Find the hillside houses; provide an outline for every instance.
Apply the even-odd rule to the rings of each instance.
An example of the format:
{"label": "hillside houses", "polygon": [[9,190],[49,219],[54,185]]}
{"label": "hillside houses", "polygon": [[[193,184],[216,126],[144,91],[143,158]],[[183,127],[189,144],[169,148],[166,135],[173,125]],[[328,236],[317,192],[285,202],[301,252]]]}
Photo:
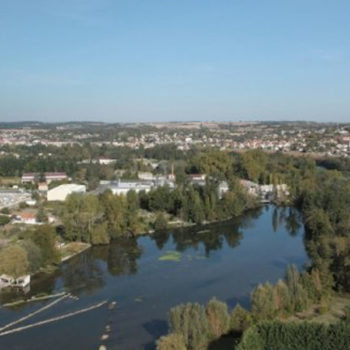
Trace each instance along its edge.
{"label": "hillside houses", "polygon": [[251,181],[242,179],[241,178],[240,183],[250,194],[258,197],[263,202],[269,202],[278,199],[282,198],[289,195],[288,186],[285,184],[279,184],[275,185],[271,184],[265,185],[261,185]]}

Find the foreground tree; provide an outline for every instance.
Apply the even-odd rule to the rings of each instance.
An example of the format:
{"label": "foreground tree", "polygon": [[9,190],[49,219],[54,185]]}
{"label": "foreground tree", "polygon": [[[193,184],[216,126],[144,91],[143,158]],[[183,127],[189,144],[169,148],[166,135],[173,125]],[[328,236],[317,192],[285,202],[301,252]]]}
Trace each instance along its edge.
{"label": "foreground tree", "polygon": [[246,310],[239,304],[237,304],[230,314],[230,330],[234,332],[240,333],[247,329],[251,324],[252,322],[252,317],[250,313]]}
{"label": "foreground tree", "polygon": [[218,300],[214,298],[210,300],[205,309],[209,327],[210,333],[214,340],[218,338],[228,332],[230,320],[227,308],[227,304]]}
{"label": "foreground tree", "polygon": [[204,308],[197,303],[193,304],[189,303],[187,304],[183,304],[171,309],[169,317],[170,325],[171,330],[175,333],[182,335],[185,345],[188,350],[198,350],[205,349],[208,344],[209,340],[209,328],[207,319]]}

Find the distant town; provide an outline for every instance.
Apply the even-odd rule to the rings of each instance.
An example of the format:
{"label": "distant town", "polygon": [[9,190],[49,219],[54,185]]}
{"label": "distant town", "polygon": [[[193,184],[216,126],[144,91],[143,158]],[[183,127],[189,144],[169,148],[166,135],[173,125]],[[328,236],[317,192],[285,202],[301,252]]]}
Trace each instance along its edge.
{"label": "distant town", "polygon": [[[61,147],[68,145],[82,145],[87,142],[93,145],[99,146],[106,145],[118,147],[129,147],[135,149],[154,147],[158,145],[173,144],[180,150],[188,150],[194,147],[216,147],[222,150],[238,150],[261,149],[268,151],[274,151],[304,153],[319,155],[350,157],[350,124],[298,122],[194,122],[115,124],[94,123],[90,122],[79,123],[50,124],[31,122],[24,123],[0,123],[0,145],[2,155],[11,154],[2,146],[30,146],[39,145]],[[104,159],[93,160],[105,164],[114,160]]]}
{"label": "distant town", "polygon": [[[231,228],[224,235],[230,249],[236,248],[248,227],[265,212],[267,219],[253,236],[279,240],[278,227],[284,222],[291,238],[305,228],[303,255],[307,251],[313,261],[313,267],[301,272],[294,266],[287,268],[286,279],[273,284],[258,285],[251,293],[251,311],[245,310],[238,303],[230,314],[226,303],[212,299],[203,310],[203,320],[216,327],[217,321],[209,315],[222,315],[225,325],[215,336],[205,333],[200,348],[190,336],[187,341],[191,346],[183,349],[205,349],[212,341],[228,334],[236,341],[252,323],[278,316],[287,317],[308,311],[311,304],[315,311],[324,306],[322,313],[332,313],[338,299],[343,303],[338,318],[345,319],[350,305],[350,299],[340,294],[333,298],[333,280],[348,289],[350,271],[345,259],[349,254],[350,240],[349,232],[350,124],[327,124],[306,122],[170,123],[129,124],[81,123],[66,123],[52,124],[33,122],[0,123],[0,298],[10,297],[5,306],[24,305],[35,300],[58,299],[49,303],[48,308],[65,297],[77,301],[79,297],[54,287],[48,295],[41,295],[38,283],[54,276],[78,259],[85,264],[88,256],[102,248],[108,256],[106,267],[114,277],[122,273],[118,264],[122,261],[128,266],[130,275],[137,272],[137,261],[143,253],[141,241],[147,238],[160,251],[173,232],[182,237],[182,243],[174,241],[176,247],[152,258],[159,262],[180,261],[185,241],[198,250],[202,243],[208,260],[210,247],[222,248],[222,224]],[[198,305],[188,303],[171,309],[170,314],[182,313],[197,320]],[[157,342],[157,350],[167,349],[168,341],[177,343],[176,334],[163,334]],[[83,312],[102,307],[107,301],[76,311]],[[110,329],[107,328],[100,341],[108,340]],[[175,329],[172,323],[178,316],[169,319],[169,330]],[[73,280],[80,284],[80,268]],[[187,256],[188,262],[204,258]],[[9,329],[0,335],[17,332],[17,329]],[[142,298],[135,297],[133,302],[141,302]],[[116,304],[114,300],[108,307],[113,309]],[[81,282],[85,289],[90,283]],[[310,319],[322,312],[317,311]],[[5,328],[13,327],[11,322]]]}

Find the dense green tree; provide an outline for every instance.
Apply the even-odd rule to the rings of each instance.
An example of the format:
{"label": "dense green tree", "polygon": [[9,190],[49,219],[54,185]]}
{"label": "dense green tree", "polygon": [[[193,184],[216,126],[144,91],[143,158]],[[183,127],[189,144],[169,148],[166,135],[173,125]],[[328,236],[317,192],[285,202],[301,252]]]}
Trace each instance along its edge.
{"label": "dense green tree", "polygon": [[286,281],[293,306],[293,310],[297,311],[301,311],[307,307],[308,303],[307,293],[304,289],[301,282],[300,275],[297,269],[294,265],[290,265],[292,266],[288,266],[286,273]]}
{"label": "dense green tree", "polygon": [[266,319],[272,319],[275,315],[277,310],[274,301],[274,287],[269,283],[262,285],[258,285],[253,291],[251,295],[252,308],[252,312],[255,318],[259,320]]}
{"label": "dense green tree", "polygon": [[157,231],[162,231],[166,230],[168,226],[168,222],[166,216],[163,212],[159,212],[156,217],[154,224],[154,229]]}
{"label": "dense green tree", "polygon": [[43,206],[40,206],[37,213],[36,218],[37,221],[41,223],[46,223],[48,222],[48,218],[47,214],[46,214],[44,209]]}
{"label": "dense green tree", "polygon": [[171,331],[182,336],[186,347],[189,350],[198,350],[205,349],[208,344],[210,337],[208,321],[206,316],[205,309],[200,305],[196,303],[195,304],[187,303],[189,304],[180,305],[170,310],[169,319]]}
{"label": "dense green tree", "polygon": [[289,289],[287,284],[282,280],[278,280],[277,284],[275,285],[274,292],[274,307],[280,315],[281,314],[288,314],[292,312],[293,310],[293,300]]}
{"label": "dense green tree", "polygon": [[29,264],[26,250],[18,245],[10,245],[0,249],[0,274],[5,274],[12,277],[17,278],[27,274],[29,271]]}
{"label": "dense green tree", "polygon": [[[265,350],[264,343],[264,342],[260,335],[258,331],[255,327],[251,327],[245,332],[240,343],[238,347],[238,350]],[[275,349],[278,350],[283,350],[281,349]]]}
{"label": "dense green tree", "polygon": [[11,221],[11,218],[8,216],[4,215],[0,215],[0,226],[3,226],[7,224]]}
{"label": "dense green tree", "polygon": [[264,175],[265,175],[267,160],[267,155],[263,151],[259,150],[250,150],[252,151],[247,151],[242,154],[241,159],[241,165],[248,179],[255,182],[260,182],[265,183],[264,179],[265,179]]}
{"label": "dense green tree", "polygon": [[49,264],[54,264],[59,262],[60,258],[59,253],[56,247],[56,235],[55,228],[50,225],[41,225],[36,227],[33,231],[30,232],[30,238],[36,246],[40,248],[41,253],[41,257],[44,265]]}
{"label": "dense green tree", "polygon": [[281,322],[276,321],[272,322],[262,322],[251,328],[246,331],[237,350],[266,350],[270,349],[283,350],[336,350],[349,350],[350,338],[350,323],[346,322],[339,322],[335,324],[327,325],[318,323],[304,322],[294,323],[296,322]]}
{"label": "dense green tree", "polygon": [[91,233],[98,220],[102,219],[103,213],[102,208],[97,197],[91,194],[87,195],[75,194],[71,194],[67,199],[64,204],[62,216],[62,220],[65,227],[65,235],[67,239],[89,242]]}
{"label": "dense green tree", "polygon": [[107,223],[101,223],[95,225],[91,232],[91,236],[90,240],[91,244],[96,245],[101,245],[108,244],[110,241],[110,237],[107,231]]}
{"label": "dense green tree", "polygon": [[21,241],[20,244],[25,250],[27,254],[27,256],[29,267],[29,271],[30,273],[34,273],[38,271],[43,265],[43,259],[41,250],[32,240],[28,239]]}

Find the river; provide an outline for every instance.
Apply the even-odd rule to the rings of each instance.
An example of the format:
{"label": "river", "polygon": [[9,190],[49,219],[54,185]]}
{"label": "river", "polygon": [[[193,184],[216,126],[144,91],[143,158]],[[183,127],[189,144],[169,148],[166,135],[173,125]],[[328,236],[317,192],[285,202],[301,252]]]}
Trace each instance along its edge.
{"label": "river", "polygon": [[[175,229],[165,233],[159,233],[134,239],[121,239],[106,247],[94,247],[65,263],[52,275],[37,275],[32,282],[30,295],[68,291],[79,297],[79,300],[65,299],[53,307],[23,323],[23,325],[39,321],[95,304],[103,300],[116,301],[118,306],[112,310],[104,307],[71,318],[17,333],[0,337],[0,349],[13,350],[71,350],[97,350],[100,344],[105,344],[108,350],[113,349],[127,350],[154,349],[154,340],[167,332],[167,313],[170,308],[182,302],[194,302],[205,303],[214,296],[227,302],[231,309],[237,302],[249,308],[249,293],[258,283],[268,281],[274,282],[284,276],[285,269],[288,264],[294,264],[302,268],[308,260],[303,241],[303,228],[297,211],[290,208],[278,208],[268,205],[230,221],[182,229]],[[13,308],[0,308],[0,325],[4,325],[45,305],[51,301],[29,303]],[[19,295],[11,293],[1,293],[1,303],[13,300]],[[107,324],[112,329],[106,342],[100,340]]]}

